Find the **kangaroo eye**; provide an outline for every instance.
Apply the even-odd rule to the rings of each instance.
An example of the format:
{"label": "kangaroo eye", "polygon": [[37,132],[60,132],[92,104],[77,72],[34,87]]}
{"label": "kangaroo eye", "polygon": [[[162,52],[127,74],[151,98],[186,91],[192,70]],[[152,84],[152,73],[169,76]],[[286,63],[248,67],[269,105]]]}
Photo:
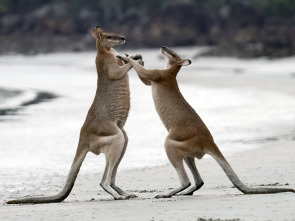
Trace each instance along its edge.
{"label": "kangaroo eye", "polygon": [[171,54],[174,59],[175,57],[175,55],[173,54]]}
{"label": "kangaroo eye", "polygon": [[107,39],[111,39],[112,37],[111,36],[107,36]]}

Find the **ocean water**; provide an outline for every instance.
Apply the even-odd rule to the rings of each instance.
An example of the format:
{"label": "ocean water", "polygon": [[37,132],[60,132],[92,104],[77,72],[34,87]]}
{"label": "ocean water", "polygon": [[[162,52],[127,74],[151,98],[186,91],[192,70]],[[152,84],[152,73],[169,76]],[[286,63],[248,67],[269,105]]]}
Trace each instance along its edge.
{"label": "ocean water", "polygon": [[[45,190],[51,188],[59,181],[63,182],[68,172],[76,150],[80,130],[93,99],[96,88],[95,52],[87,53],[65,53],[31,56],[14,55],[0,57],[0,88],[16,92],[9,95],[0,89],[0,109],[15,108],[24,102],[34,99],[39,91],[56,94],[57,98],[41,103],[20,108],[15,115],[0,115],[0,201],[5,200],[9,194],[20,192],[24,190]],[[265,89],[254,87],[219,87],[213,82],[220,80],[225,76],[230,79],[240,74],[260,79],[272,79],[279,82],[283,79],[290,84],[294,83],[295,64],[295,58],[290,58],[272,61],[264,59],[252,60],[245,60],[222,58],[204,58],[194,59],[194,56],[200,52],[200,48],[179,48],[175,50],[193,61],[192,65],[183,67],[178,77],[180,89],[187,100],[199,114],[209,128],[222,152],[227,156],[242,151],[267,146],[268,143],[295,139],[295,104],[294,93],[283,93],[277,90]],[[167,133],[155,110],[151,94],[151,88],[142,84],[133,70],[130,71],[131,109],[125,128],[129,137],[129,142],[127,150],[118,170],[135,168],[152,167],[169,163],[163,146]],[[81,169],[81,174],[90,173],[98,173],[104,170],[105,160],[103,155],[96,156],[89,153]],[[127,51],[128,54],[141,53],[144,57],[146,66],[161,68],[165,67],[165,62],[161,57],[158,49],[148,49],[137,51]],[[206,86],[198,83],[198,75],[205,75],[212,76],[211,81]]]}

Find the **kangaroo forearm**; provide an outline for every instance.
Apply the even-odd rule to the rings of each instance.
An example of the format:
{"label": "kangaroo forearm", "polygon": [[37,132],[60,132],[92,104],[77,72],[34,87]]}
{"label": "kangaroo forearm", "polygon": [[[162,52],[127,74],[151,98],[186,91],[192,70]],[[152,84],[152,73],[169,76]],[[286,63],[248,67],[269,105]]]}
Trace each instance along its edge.
{"label": "kangaroo forearm", "polygon": [[137,62],[131,59],[129,59],[129,62],[133,67],[139,76],[140,77],[144,79],[146,79],[150,81],[159,81],[161,79],[161,75],[160,70],[152,69],[146,69],[141,65]]}

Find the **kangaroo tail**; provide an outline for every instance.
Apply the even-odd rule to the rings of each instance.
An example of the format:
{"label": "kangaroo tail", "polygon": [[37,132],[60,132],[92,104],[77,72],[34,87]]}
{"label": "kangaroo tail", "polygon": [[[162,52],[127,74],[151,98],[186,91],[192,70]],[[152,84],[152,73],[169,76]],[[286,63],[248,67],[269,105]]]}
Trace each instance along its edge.
{"label": "kangaroo tail", "polygon": [[70,193],[73,187],[81,166],[85,158],[88,151],[84,149],[83,148],[80,152],[78,147],[77,152],[68,175],[65,186],[64,187],[61,192],[56,195],[47,197],[37,197],[25,198],[7,201],[6,203],[9,204],[32,204],[51,203],[55,203],[63,201]]}
{"label": "kangaroo tail", "polygon": [[246,186],[238,177],[220,151],[216,145],[215,148],[209,152],[207,153],[210,155],[214,158],[224,171],[225,172],[227,176],[237,189],[246,194],[268,194],[272,193],[289,192],[294,192],[295,194],[295,189],[285,188],[251,188]]}

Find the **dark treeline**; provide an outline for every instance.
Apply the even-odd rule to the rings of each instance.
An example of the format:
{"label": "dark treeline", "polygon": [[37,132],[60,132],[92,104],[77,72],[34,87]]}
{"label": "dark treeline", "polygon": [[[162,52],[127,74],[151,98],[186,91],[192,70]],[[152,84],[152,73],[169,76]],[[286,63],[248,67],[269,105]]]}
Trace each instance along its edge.
{"label": "dark treeline", "polygon": [[113,32],[124,35],[127,39],[126,47],[158,47],[163,45],[172,46],[195,45],[205,45],[214,46],[208,54],[217,55],[248,57],[270,56],[275,57],[295,55],[295,0],[190,0],[186,1],[176,0],[74,0],[0,0],[0,53],[9,53],[13,52],[30,53],[61,51],[94,50],[94,42],[90,34],[90,29],[100,24],[106,31]]}

